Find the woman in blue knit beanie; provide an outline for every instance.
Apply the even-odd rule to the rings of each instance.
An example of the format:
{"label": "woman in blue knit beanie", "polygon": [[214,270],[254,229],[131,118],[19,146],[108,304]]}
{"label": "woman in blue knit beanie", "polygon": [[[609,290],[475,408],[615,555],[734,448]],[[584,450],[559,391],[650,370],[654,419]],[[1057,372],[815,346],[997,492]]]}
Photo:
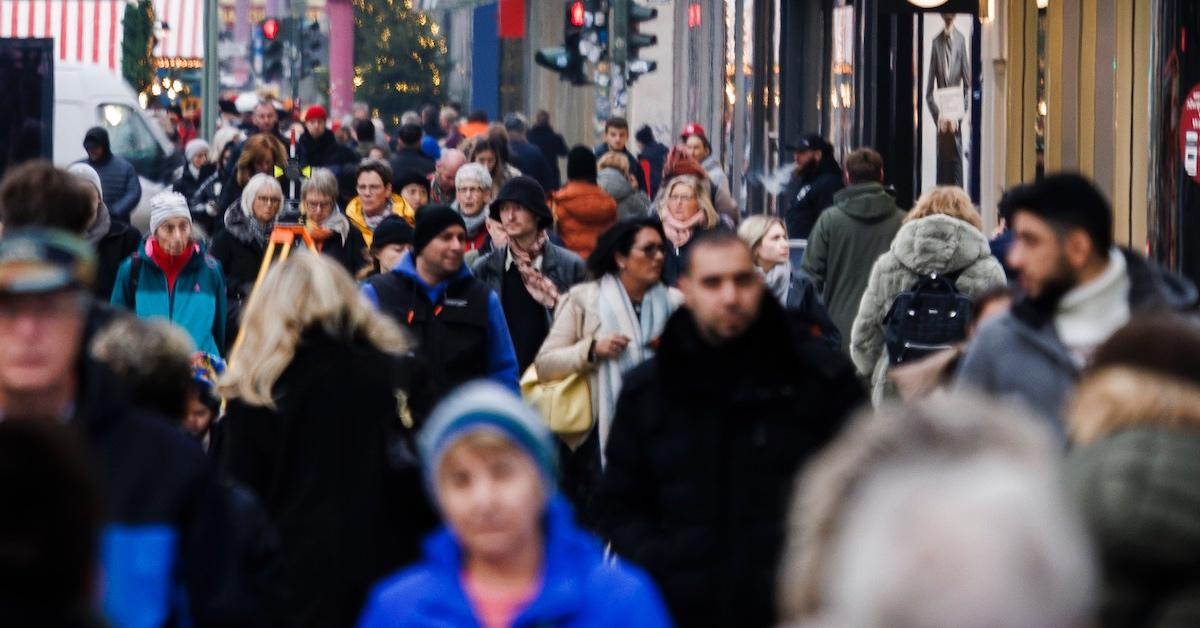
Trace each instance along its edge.
{"label": "woman in blue knit beanie", "polygon": [[606,560],[599,542],[574,524],[569,504],[556,493],[555,447],[550,433],[540,416],[505,387],[482,381],[464,385],[435,408],[420,436],[419,447],[426,480],[447,525],[426,540],[424,561],[384,580],[373,591],[359,624],[361,628],[439,625],[497,627],[550,625],[571,627],[616,626],[633,622],[640,626],[670,626],[670,621],[656,589],[641,571],[620,561]]}

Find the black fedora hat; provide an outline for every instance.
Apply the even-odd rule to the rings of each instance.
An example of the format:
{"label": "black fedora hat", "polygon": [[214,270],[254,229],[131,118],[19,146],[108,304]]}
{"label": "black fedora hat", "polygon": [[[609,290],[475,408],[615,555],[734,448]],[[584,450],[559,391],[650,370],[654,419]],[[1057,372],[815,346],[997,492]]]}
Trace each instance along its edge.
{"label": "black fedora hat", "polygon": [[494,220],[500,221],[500,207],[505,202],[514,202],[526,208],[538,218],[540,228],[547,228],[553,224],[553,216],[550,209],[545,202],[545,194],[541,185],[533,178],[526,176],[518,176],[506,182],[501,188],[497,196],[490,203],[490,217]]}

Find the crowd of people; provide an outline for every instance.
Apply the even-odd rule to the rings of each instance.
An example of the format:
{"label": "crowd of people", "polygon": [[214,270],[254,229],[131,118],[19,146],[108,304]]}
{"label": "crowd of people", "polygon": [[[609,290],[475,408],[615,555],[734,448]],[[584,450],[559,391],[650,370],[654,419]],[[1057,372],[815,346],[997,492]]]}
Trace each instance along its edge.
{"label": "crowd of people", "polygon": [[[1007,190],[998,210],[1008,231],[988,239],[980,212],[962,188],[939,185],[903,210],[888,189],[881,155],[865,146],[838,160],[818,134],[793,141],[794,172],[772,215],[746,215],[737,205],[711,138],[693,122],[670,148],[641,127],[630,151],[628,122],[610,118],[600,145],[568,147],[545,114],[508,114],[498,123],[448,107],[406,113],[390,137],[364,107],[330,127],[328,111],[315,105],[282,129],[275,105],[265,100],[243,119],[231,113],[211,141],[188,139],[176,183],[150,200],[149,232],[131,227],[131,179],[100,128],[87,133],[88,158],[66,169],[35,161],[11,169],[0,185],[0,494],[0,624],[68,626],[775,626],[1188,626],[1200,623],[1192,587],[1200,433],[1200,329],[1195,286],[1114,242],[1112,208],[1091,180],[1061,172]],[[270,243],[281,226],[303,231],[305,245],[266,265]],[[797,261],[790,240],[808,242]]]}

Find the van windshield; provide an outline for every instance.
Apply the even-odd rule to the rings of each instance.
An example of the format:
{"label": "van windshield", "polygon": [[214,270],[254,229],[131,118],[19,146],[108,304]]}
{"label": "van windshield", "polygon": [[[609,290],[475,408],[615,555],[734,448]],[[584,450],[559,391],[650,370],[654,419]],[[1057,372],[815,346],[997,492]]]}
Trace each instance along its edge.
{"label": "van windshield", "polygon": [[105,103],[98,106],[97,111],[101,124],[108,132],[113,153],[121,156],[128,160],[139,174],[147,178],[154,179],[161,169],[165,154],[162,148],[140,115],[130,106],[118,103]]}

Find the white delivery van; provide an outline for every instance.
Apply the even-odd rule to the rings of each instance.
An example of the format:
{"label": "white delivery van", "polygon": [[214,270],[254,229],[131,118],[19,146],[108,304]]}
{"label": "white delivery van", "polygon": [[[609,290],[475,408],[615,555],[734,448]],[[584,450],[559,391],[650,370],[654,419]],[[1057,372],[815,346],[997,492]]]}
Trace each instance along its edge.
{"label": "white delivery van", "polygon": [[133,224],[145,234],[149,223],[148,207],[150,199],[169,184],[176,167],[181,163],[172,145],[157,122],[141,109],[133,90],[120,75],[102,67],[55,62],[53,150],[55,164],[66,166],[87,156],[82,144],[86,131],[93,126],[103,126],[108,132],[113,152],[129,160],[138,173],[142,189],[142,197],[132,216]]}

